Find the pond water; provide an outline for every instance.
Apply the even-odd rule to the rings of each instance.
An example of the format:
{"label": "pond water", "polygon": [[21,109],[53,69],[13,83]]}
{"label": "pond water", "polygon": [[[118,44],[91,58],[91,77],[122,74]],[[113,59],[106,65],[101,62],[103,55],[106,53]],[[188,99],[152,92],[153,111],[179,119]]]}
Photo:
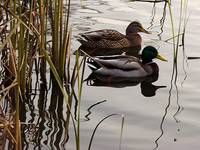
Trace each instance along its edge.
{"label": "pond water", "polygon": [[[145,86],[139,83],[129,84],[125,84],[121,87],[103,86],[90,86],[84,81],[81,105],[81,118],[89,117],[89,121],[85,121],[81,122],[81,149],[87,149],[91,135],[95,127],[100,120],[109,115],[115,113],[123,114],[125,117],[121,149],[126,150],[142,150],[157,149],[166,150],[171,149],[175,150],[179,149],[184,150],[190,149],[195,150],[199,150],[200,144],[199,142],[200,138],[200,98],[199,100],[200,90],[199,78],[200,70],[199,65],[200,59],[187,59],[187,57],[195,57],[200,56],[199,48],[200,38],[200,30],[198,30],[200,26],[200,1],[190,0],[188,4],[187,15],[189,18],[186,27],[184,50],[182,45],[179,47],[178,60],[176,65],[177,69],[173,69],[173,47],[172,40],[165,41],[172,37],[171,23],[168,6],[165,2],[154,3],[146,2],[122,0],[88,0],[84,1],[74,0],[72,6],[71,22],[73,35],[72,40],[72,49],[75,51],[80,45],[76,39],[78,34],[99,29],[115,29],[124,34],[127,25],[134,20],[141,21],[142,25],[153,33],[151,35],[141,34],[143,41],[142,47],[148,45],[152,45],[158,48],[159,52],[167,58],[169,62],[163,62],[155,60],[159,66],[160,70],[158,80],[152,83],[154,86],[167,86],[162,88],[157,89],[155,93],[150,93],[150,95],[145,95],[142,91]],[[113,116],[106,120],[99,126],[94,138],[91,149],[100,150],[104,149],[111,150],[119,149],[120,139],[121,117],[117,116]],[[181,0],[171,1],[175,27],[175,31],[177,34],[179,20]],[[74,149],[74,141],[72,136],[69,140],[66,149]],[[84,78],[86,78],[91,72],[87,67]],[[74,135],[72,131],[69,135]],[[88,117],[89,110],[91,113]]]}

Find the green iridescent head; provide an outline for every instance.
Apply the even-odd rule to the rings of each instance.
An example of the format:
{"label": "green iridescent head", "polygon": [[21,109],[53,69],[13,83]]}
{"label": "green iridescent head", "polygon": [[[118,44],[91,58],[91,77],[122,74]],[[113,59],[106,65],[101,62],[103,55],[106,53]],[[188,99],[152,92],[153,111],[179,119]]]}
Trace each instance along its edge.
{"label": "green iridescent head", "polygon": [[166,59],[158,53],[157,49],[152,46],[148,46],[144,48],[142,52],[141,59],[142,57],[142,62],[145,64],[153,61],[151,60],[155,58],[162,60],[163,61],[167,61],[167,59]]}

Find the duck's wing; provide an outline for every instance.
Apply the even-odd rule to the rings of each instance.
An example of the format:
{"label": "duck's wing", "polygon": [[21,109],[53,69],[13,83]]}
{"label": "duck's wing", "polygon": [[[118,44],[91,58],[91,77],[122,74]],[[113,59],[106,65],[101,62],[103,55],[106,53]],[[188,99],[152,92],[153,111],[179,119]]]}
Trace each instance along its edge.
{"label": "duck's wing", "polygon": [[126,71],[135,70],[141,69],[142,67],[143,66],[138,58],[130,56],[130,57],[125,56],[121,56],[117,55],[116,57],[112,56],[110,59],[106,58],[106,59],[96,57],[95,59],[94,57],[92,62],[89,62],[87,63],[93,66],[95,66],[96,69],[102,68],[103,66],[103,68],[112,69],[118,69]]}
{"label": "duck's wing", "polygon": [[103,29],[105,30],[100,30],[88,32],[81,34],[80,33],[81,37],[82,37],[89,41],[98,41],[104,39],[113,41],[120,40],[126,37],[124,36],[126,35],[124,35],[119,32],[115,30],[107,29]]}
{"label": "duck's wing", "polygon": [[135,60],[139,59],[133,56],[127,55],[123,53],[124,54],[118,55],[112,55],[100,56],[93,57],[96,58],[106,60],[110,60],[115,59],[113,60],[118,59],[130,59]]}

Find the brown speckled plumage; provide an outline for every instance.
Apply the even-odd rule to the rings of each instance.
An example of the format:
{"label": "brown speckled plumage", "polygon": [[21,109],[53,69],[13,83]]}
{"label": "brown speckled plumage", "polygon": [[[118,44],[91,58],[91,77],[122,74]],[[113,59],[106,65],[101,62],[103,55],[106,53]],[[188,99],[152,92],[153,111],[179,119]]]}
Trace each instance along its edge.
{"label": "brown speckled plumage", "polygon": [[[90,54],[91,50],[93,55],[97,55],[95,53],[95,51],[99,51],[103,49],[107,49],[107,51],[113,50],[112,54],[118,54],[123,53],[123,50],[119,50],[117,51],[121,53],[114,53],[116,52],[112,49],[120,49],[129,48],[133,47],[140,46],[142,41],[141,37],[138,33],[138,32],[142,32],[149,33],[149,32],[145,30],[139,22],[133,21],[135,22],[130,23],[127,28],[126,31],[126,35],[123,34],[115,30],[109,29],[99,30],[95,31],[87,32],[83,34],[80,34],[80,38],[78,40],[82,45],[78,48]],[[107,55],[105,53],[105,51],[103,55]],[[109,54],[112,52],[108,52]]]}

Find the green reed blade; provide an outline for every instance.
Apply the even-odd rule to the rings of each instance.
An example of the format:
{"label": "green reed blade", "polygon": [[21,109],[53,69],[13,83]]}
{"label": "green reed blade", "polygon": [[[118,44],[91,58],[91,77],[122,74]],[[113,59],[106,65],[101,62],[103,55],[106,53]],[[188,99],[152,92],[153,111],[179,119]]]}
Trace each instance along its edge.
{"label": "green reed blade", "polygon": [[66,104],[68,104],[68,95],[63,86],[62,82],[56,69],[47,52],[47,51],[44,50],[43,53],[45,57],[45,58],[47,61],[54,76],[60,88],[61,92],[62,92],[64,97],[66,101]]}

